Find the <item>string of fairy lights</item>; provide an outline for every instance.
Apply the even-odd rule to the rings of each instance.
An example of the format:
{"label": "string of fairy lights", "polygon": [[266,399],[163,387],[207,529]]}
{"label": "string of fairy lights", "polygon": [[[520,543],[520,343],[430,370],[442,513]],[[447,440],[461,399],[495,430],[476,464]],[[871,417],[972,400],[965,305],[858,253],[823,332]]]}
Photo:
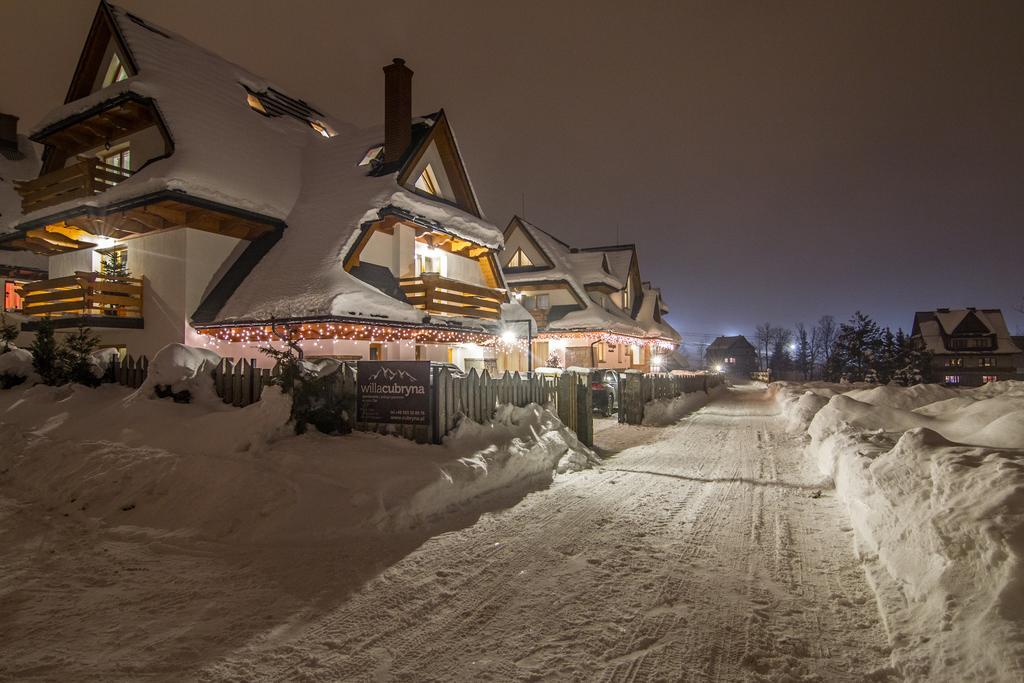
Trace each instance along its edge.
{"label": "string of fairy lights", "polygon": [[[449,345],[474,345],[488,347],[500,352],[524,352],[529,344],[524,337],[510,334],[496,334],[481,330],[452,329],[361,323],[323,322],[225,326],[197,329],[207,345],[215,349],[224,344],[241,344],[243,348],[284,343],[285,339],[296,342],[308,342],[313,349],[324,348],[333,341],[362,341],[374,343],[389,343]],[[653,350],[670,350],[676,346],[673,342],[659,338],[632,336],[600,331],[579,331],[575,332],[543,332],[533,338],[538,341],[562,343],[566,345],[573,341],[589,344],[600,342],[615,344],[645,346]]]}

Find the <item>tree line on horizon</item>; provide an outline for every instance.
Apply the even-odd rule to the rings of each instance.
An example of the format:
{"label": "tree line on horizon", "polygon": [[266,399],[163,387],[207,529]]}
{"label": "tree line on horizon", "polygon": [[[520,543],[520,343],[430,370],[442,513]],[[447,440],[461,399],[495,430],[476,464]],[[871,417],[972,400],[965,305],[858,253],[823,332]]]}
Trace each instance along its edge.
{"label": "tree line on horizon", "polygon": [[792,329],[766,322],[756,327],[755,341],[761,369],[771,371],[772,378],[785,379],[887,383],[892,382],[908,385],[931,381],[931,354],[918,346],[900,327],[895,333],[888,327],[882,327],[869,316],[857,310],[847,322],[838,323],[832,315],[824,315],[809,329],[800,321]]}

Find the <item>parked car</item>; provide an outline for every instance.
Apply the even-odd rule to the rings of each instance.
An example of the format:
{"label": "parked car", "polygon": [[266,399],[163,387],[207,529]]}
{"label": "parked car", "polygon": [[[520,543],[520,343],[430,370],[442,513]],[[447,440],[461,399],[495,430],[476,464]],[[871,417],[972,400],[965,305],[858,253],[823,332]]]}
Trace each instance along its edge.
{"label": "parked car", "polygon": [[590,370],[590,379],[592,391],[592,401],[593,411],[607,417],[617,412],[619,408],[619,373],[613,370],[598,370]]}
{"label": "parked car", "polygon": [[462,370],[456,365],[452,363],[431,361],[431,369],[432,371],[444,368],[448,370],[452,377],[466,377],[467,373]]}

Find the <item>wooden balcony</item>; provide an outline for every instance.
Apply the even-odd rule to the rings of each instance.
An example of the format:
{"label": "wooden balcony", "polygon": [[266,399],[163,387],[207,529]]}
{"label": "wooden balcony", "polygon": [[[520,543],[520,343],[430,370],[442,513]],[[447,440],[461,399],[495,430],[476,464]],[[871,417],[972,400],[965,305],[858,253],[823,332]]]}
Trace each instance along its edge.
{"label": "wooden balcony", "polygon": [[91,197],[115,186],[130,176],[132,172],[103,162],[96,158],[82,158],[78,163],[28,181],[14,181],[15,187],[22,199],[22,209],[25,214],[74,199]]}
{"label": "wooden balcony", "polygon": [[28,316],[49,319],[58,324],[62,321],[76,323],[82,321],[89,326],[140,327],[143,315],[143,282],[140,278],[122,277],[108,277],[100,273],[90,272],[76,272],[75,276],[70,276],[27,283],[18,290],[23,299],[21,312]]}
{"label": "wooden balcony", "polygon": [[443,277],[436,273],[424,273],[419,276],[400,279],[399,284],[409,303],[430,313],[472,317],[496,320],[500,318],[501,304],[505,299],[500,291]]}

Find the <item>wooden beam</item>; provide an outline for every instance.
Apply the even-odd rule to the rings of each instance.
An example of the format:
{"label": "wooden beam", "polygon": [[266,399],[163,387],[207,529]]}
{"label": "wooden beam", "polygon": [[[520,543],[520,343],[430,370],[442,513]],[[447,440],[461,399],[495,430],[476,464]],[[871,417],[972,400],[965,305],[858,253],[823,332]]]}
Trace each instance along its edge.
{"label": "wooden beam", "polygon": [[187,218],[187,213],[185,209],[181,208],[177,208],[169,202],[162,202],[155,204],[148,205],[142,208],[146,213],[152,214],[161,218],[172,225],[180,225],[186,222]]}

